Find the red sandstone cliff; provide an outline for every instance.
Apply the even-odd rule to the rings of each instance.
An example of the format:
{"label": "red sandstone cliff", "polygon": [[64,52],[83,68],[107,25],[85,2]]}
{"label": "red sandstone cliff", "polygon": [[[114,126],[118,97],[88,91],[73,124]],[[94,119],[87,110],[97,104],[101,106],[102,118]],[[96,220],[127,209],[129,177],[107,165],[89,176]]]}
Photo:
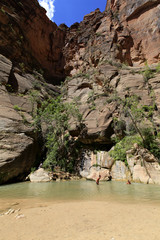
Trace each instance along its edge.
{"label": "red sandstone cliff", "polygon": [[125,49],[128,50],[127,43],[127,39],[130,38],[130,58],[131,64],[136,65],[143,64],[146,60],[150,64],[156,63],[160,61],[160,18],[159,20],[160,12],[160,0],[139,0],[135,1],[129,0],[130,1],[118,0],[108,0],[107,2],[106,11],[110,12],[113,18],[116,18],[118,23],[120,23],[121,29],[115,29],[117,38],[116,43],[120,45],[119,47],[120,49],[118,57],[122,59],[125,53]]}
{"label": "red sandstone cliff", "polygon": [[67,71],[73,69],[72,75],[76,72],[76,69],[88,69],[91,65],[96,66],[97,63],[105,59],[108,60],[116,60],[131,66],[143,66],[146,62],[149,64],[158,63],[160,60],[160,22],[159,18],[160,14],[160,1],[158,0],[129,1],[117,0],[107,0],[106,11],[102,14],[98,9],[95,11],[85,16],[83,21],[79,24],[72,25],[70,29],[68,29],[65,41],[66,43],[64,54],[66,58],[66,63],[65,67]]}
{"label": "red sandstone cliff", "polygon": [[[141,104],[149,106],[155,104],[155,110],[153,116],[154,125],[158,128],[160,124],[159,111],[160,113],[160,93],[159,74],[152,65],[154,77],[145,81],[142,73],[144,69],[139,66],[144,66],[146,61],[150,64],[159,62],[160,58],[160,24],[159,20],[160,10],[160,1],[156,0],[127,1],[119,0],[108,0],[106,10],[102,14],[98,9],[88,15],[84,16],[84,20],[80,23],[75,23],[69,29],[65,26],[58,27],[46,17],[44,9],[39,6],[37,0],[28,0],[24,1],[8,0],[9,1],[0,0],[0,55],[0,90],[1,95],[0,108],[0,181],[4,182],[16,180],[22,180],[30,170],[33,163],[37,158],[40,148],[37,142],[37,138],[33,128],[29,125],[32,121],[32,103],[30,99],[36,89],[39,91],[38,96],[41,101],[49,97],[57,94],[57,88],[44,82],[49,80],[52,84],[59,83],[67,75],[71,76],[65,81],[66,91],[66,100],[71,101],[76,99],[79,105],[79,109],[83,116],[85,128],[83,134],[79,139],[85,145],[102,144],[106,146],[113,144],[111,137],[114,133],[113,124],[113,118],[120,116],[120,108],[116,99],[135,94],[140,98]],[[79,134],[76,123],[71,123],[71,134],[76,137]],[[44,70],[45,80],[37,73],[35,74],[34,68]]]}
{"label": "red sandstone cliff", "polygon": [[56,26],[57,25],[49,20],[45,13],[45,10],[39,5],[37,0],[18,1],[12,0],[4,1],[0,0],[0,53],[4,55],[13,61],[14,65],[21,65],[31,70],[35,68],[39,69],[43,69],[47,78],[55,78],[51,80],[55,83],[57,79],[61,80],[64,76],[64,60],[62,51],[64,43],[65,32]]}

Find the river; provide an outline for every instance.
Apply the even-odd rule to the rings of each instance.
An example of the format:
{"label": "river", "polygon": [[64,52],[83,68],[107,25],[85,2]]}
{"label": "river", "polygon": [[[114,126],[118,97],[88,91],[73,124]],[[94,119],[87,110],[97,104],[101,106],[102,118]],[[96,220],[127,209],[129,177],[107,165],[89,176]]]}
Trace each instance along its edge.
{"label": "river", "polygon": [[160,203],[160,185],[148,185],[137,183],[133,183],[130,185],[128,185],[124,182],[117,182],[113,181],[109,182],[100,182],[100,185],[96,185],[94,181],[87,181],[81,180],[79,181],[72,181],[41,183],[35,183],[27,182],[5,185],[0,186],[0,211],[3,207],[3,203],[20,201],[22,200],[49,201],[86,201],[115,201],[136,203],[140,201],[140,202],[155,203]]}

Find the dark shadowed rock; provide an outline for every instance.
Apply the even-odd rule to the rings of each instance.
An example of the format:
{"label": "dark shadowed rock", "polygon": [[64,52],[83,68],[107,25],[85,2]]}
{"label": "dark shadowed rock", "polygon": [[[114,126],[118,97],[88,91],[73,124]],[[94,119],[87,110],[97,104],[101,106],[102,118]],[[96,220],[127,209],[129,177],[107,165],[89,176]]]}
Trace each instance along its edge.
{"label": "dark shadowed rock", "polygon": [[[31,125],[33,120],[32,115],[33,107],[33,103],[36,108],[36,101],[33,102],[34,99],[31,99],[31,92],[34,91],[33,87],[36,80],[33,76],[20,75],[12,70],[12,63],[7,59],[3,55],[0,58],[0,78],[2,81],[0,87],[0,183],[12,182],[16,181],[20,181],[24,180],[29,173],[31,168],[36,160],[41,151],[37,133],[35,133],[35,129]],[[12,79],[11,75],[16,76]],[[15,85],[17,88],[15,89]]]}
{"label": "dark shadowed rock", "polygon": [[0,55],[0,70],[1,74],[0,79],[0,84],[6,85],[8,81],[9,77],[12,67],[12,62],[8,59],[2,55]]}
{"label": "dark shadowed rock", "polygon": [[52,82],[57,82],[63,78],[64,78],[64,60],[62,51],[64,44],[65,31],[57,27],[57,25],[49,20],[45,13],[46,13],[45,9],[40,6],[37,0],[29,0],[21,2],[10,0],[6,2],[2,1],[0,3],[0,9],[3,9],[0,12],[0,22],[1,26],[0,33],[0,52],[14,62],[14,65],[20,66],[23,71],[30,69],[37,68],[37,70],[43,70],[45,72],[45,76]]}

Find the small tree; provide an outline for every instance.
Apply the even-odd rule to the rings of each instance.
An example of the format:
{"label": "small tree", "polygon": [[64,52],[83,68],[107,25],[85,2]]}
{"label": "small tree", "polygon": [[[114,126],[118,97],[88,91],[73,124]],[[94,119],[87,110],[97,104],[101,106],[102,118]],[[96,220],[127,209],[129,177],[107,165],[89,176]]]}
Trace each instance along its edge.
{"label": "small tree", "polygon": [[48,101],[44,101],[41,106],[38,110],[37,115],[35,119],[35,124],[38,126],[46,124],[45,125],[47,129],[46,132],[46,143],[45,145],[47,149],[47,156],[45,161],[43,165],[46,169],[56,165],[65,170],[66,171],[72,171],[75,164],[75,160],[74,156],[76,153],[75,147],[77,142],[69,133],[70,126],[69,125],[69,119],[74,116],[79,123],[82,121],[82,117],[78,110],[77,106],[73,103],[64,103],[62,100],[61,95],[55,99],[49,99]]}
{"label": "small tree", "polygon": [[[140,100],[138,96],[134,95],[130,96],[128,96],[124,99],[121,99],[121,114],[123,113],[124,116],[130,118],[135,129],[137,134],[139,134],[140,137],[142,142],[142,146],[146,148],[154,155],[159,159],[160,159],[160,150],[159,145],[157,141],[155,135],[154,137],[154,132],[157,132],[156,129],[155,125],[152,119],[155,107],[155,106],[154,102],[153,105],[149,106],[145,105],[141,105],[139,100]],[[149,120],[150,124],[150,127],[140,127],[140,124],[138,123],[142,123],[145,119]],[[121,149],[121,145],[117,145],[119,146],[116,148],[120,147]]]}

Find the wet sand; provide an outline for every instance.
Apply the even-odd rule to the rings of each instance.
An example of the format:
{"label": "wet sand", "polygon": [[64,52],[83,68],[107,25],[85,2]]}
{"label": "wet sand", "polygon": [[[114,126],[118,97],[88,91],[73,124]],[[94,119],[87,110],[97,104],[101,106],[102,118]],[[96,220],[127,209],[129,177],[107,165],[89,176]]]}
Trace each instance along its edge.
{"label": "wet sand", "polygon": [[15,202],[11,200],[8,202],[4,200],[0,202],[1,210],[2,213],[2,203],[5,209],[3,209],[4,213],[8,207],[15,209],[21,208],[18,212],[7,215],[0,216],[0,240],[64,240],[132,240],[160,240],[160,229],[159,225],[160,217],[160,205],[156,204],[140,203],[124,203],[120,202],[92,201],[57,202],[44,202],[29,199],[27,200],[18,200]]}

